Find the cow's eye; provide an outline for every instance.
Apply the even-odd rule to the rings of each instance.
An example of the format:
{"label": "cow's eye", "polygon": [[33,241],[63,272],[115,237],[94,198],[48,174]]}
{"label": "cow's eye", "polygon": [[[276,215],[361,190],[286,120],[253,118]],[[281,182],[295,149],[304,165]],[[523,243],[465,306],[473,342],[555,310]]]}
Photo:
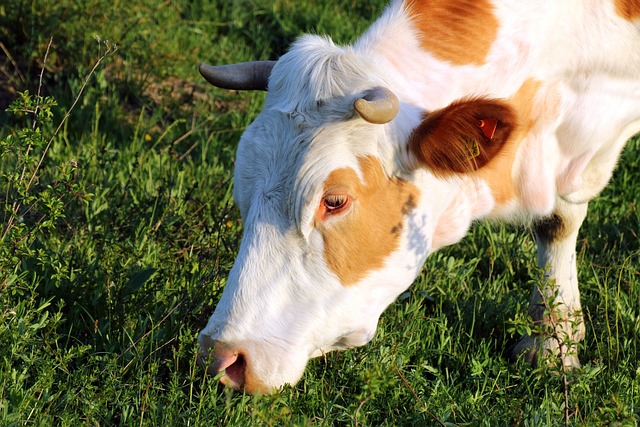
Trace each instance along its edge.
{"label": "cow's eye", "polygon": [[333,194],[325,196],[323,201],[325,209],[329,212],[334,212],[343,208],[347,205],[348,199],[347,195],[338,195]]}

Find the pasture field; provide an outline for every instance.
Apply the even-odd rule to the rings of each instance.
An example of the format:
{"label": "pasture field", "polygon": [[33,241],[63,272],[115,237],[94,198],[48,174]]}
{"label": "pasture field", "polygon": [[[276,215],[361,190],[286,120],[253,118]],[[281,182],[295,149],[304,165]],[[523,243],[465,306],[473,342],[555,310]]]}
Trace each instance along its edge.
{"label": "pasture field", "polygon": [[[330,33],[339,44],[353,40],[383,9],[384,1],[328,0],[245,0],[112,2],[104,0],[4,0],[0,6],[0,320],[0,426],[66,426],[345,425],[550,426],[567,424],[633,426],[640,422],[640,139],[631,140],[610,185],[592,204],[578,241],[579,274],[587,335],[579,350],[584,368],[569,374],[567,386],[557,368],[508,362],[508,350],[529,326],[526,312],[531,288],[542,276],[535,264],[535,246],[530,228],[478,223],[463,241],[431,256],[415,284],[384,312],[375,339],[365,347],[312,360],[301,382],[273,396],[251,396],[226,391],[196,365],[197,338],[219,298],[239,244],[242,228],[231,194],[233,164],[238,137],[259,111],[265,94],[210,89],[196,71],[198,61],[214,63],[278,58],[301,32]],[[83,88],[84,79],[102,55],[103,59]]]}

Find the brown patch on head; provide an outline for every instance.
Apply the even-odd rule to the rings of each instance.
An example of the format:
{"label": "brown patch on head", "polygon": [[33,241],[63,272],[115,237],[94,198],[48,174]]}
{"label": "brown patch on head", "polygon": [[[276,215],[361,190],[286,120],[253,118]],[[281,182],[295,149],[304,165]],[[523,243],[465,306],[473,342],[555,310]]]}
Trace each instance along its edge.
{"label": "brown patch on head", "polygon": [[493,7],[489,0],[406,0],[404,5],[421,37],[421,43],[424,49],[430,52],[439,59],[445,60],[457,65],[483,65],[497,34],[499,23],[493,12]]}
{"label": "brown patch on head", "polygon": [[623,18],[630,21],[634,21],[640,19],[640,0],[614,0],[615,9],[617,14]]}
{"label": "brown patch on head", "polygon": [[387,257],[398,247],[405,216],[416,206],[419,191],[415,186],[399,178],[390,178],[385,174],[379,161],[373,157],[359,158],[363,181],[352,168],[337,169],[330,174],[325,183],[325,194],[345,194],[351,201],[348,210],[334,217],[322,213],[322,202],[316,219],[315,226],[323,236],[324,246],[324,257],[327,264],[345,286],[355,284],[369,272],[382,267]]}

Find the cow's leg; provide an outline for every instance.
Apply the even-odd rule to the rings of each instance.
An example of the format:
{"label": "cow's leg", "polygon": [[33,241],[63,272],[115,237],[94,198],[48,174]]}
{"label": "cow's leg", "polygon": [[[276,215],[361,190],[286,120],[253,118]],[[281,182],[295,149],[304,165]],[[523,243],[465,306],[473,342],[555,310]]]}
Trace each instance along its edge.
{"label": "cow's leg", "polygon": [[566,367],[579,367],[580,363],[577,354],[577,343],[584,339],[585,333],[578,285],[575,248],[579,229],[586,215],[588,203],[574,204],[559,200],[554,213],[548,218],[538,221],[534,226],[538,250],[538,262],[545,275],[543,284],[535,286],[528,312],[536,324],[543,326],[543,331],[535,335],[523,337],[514,350],[515,355],[522,355],[531,363],[537,362],[539,355],[551,355],[559,357]]}

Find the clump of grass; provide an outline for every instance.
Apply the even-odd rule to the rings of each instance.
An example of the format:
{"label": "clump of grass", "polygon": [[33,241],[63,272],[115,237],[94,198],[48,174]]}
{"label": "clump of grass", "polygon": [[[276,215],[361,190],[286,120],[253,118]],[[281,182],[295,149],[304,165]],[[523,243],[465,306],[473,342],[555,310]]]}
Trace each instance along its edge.
{"label": "clump of grass", "polygon": [[[106,50],[89,73],[74,102],[55,128],[53,122],[53,109],[58,105],[54,97],[41,95],[44,65],[40,75],[40,84],[35,96],[24,90],[6,110],[18,117],[18,127],[0,140],[0,181],[3,222],[0,231],[0,307],[2,307],[0,333],[0,349],[4,382],[0,394],[5,421],[12,423],[28,423],[37,408],[53,404],[61,393],[55,391],[54,382],[62,375],[69,374],[70,366],[87,353],[90,345],[77,345],[67,349],[57,344],[65,339],[58,330],[63,320],[63,302],[50,297],[42,297],[42,289],[68,279],[70,271],[47,250],[46,238],[65,228],[71,211],[89,203],[92,196],[77,179],[77,162],[72,158],[63,163],[45,164],[48,151],[70,115],[85,86],[100,63],[115,51],[106,41]],[[45,65],[51,44],[50,40],[43,60]],[[57,361],[52,370],[50,360]],[[38,270],[47,274],[33,274]]]}

